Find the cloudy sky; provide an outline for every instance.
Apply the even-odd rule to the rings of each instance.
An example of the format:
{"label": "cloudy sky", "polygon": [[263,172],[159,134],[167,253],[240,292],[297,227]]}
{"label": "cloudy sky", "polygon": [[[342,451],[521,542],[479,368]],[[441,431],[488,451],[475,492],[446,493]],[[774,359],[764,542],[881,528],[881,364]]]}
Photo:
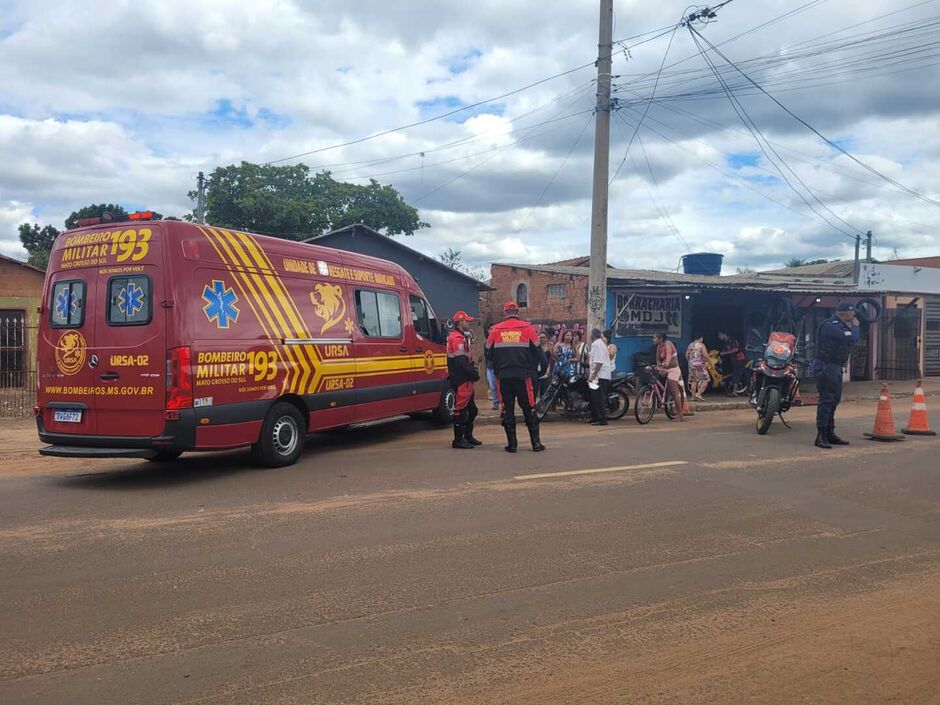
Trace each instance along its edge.
{"label": "cloudy sky", "polygon": [[[179,216],[193,208],[187,197],[198,171],[242,161],[267,162],[316,151],[295,161],[332,170],[337,179],[365,183],[369,177],[395,185],[431,226],[405,242],[433,256],[447,247],[459,248],[470,263],[551,261],[588,253],[589,241],[598,2],[592,0],[480,0],[474,2],[230,0],[0,0],[0,252],[23,257],[15,229],[24,220],[59,226],[70,211],[92,202],[114,202]],[[701,35],[794,113],[868,166],[870,170],[828,145],[767,98],[714,51],[709,54],[720,83],[687,28],[672,29],[687,10],[686,2],[615,0],[615,86],[619,109],[611,119],[610,262],[622,267],[674,269],[682,252],[701,250],[723,252],[728,268],[777,266],[789,257],[850,257],[855,232],[873,230],[877,257],[928,255],[940,246],[940,199],[940,0],[861,3],[844,0],[736,0],[720,10],[717,21],[696,26]],[[345,147],[333,146],[490,99],[586,64],[560,77],[436,121]],[[645,112],[645,118],[625,159],[626,146]]]}

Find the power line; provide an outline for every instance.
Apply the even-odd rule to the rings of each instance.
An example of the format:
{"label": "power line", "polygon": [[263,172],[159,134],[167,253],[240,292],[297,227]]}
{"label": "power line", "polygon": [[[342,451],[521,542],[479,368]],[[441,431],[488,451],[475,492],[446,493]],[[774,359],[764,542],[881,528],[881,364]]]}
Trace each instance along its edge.
{"label": "power line", "polygon": [[845,155],[865,169],[913,196],[925,202],[935,205],[940,206],[940,201],[935,200],[916,190],[904,185],[857,158],[842,146],[831,140],[814,127],[793,112],[739,68],[714,45],[693,28],[689,27],[690,31],[706,43],[723,59],[762,93],[768,97],[789,115],[807,128],[832,147]]}
{"label": "power line", "polygon": [[626,160],[634,140],[649,110],[651,104],[655,96],[659,81],[661,75],[676,33],[679,26],[677,24],[673,30],[663,56],[653,89],[642,116],[634,132],[631,136],[626,148],[623,158],[608,183],[612,183],[618,176],[622,167]]}
{"label": "power line", "polygon": [[[518,144],[520,140],[517,140],[499,149],[490,156],[453,177],[442,184],[426,192],[417,198],[414,202],[416,204],[460,179],[482,166],[489,161],[512,148]],[[569,108],[581,97],[577,95],[574,100],[562,106],[562,110]],[[530,133],[535,128],[533,127],[528,129]]]}
{"label": "power line", "polygon": [[539,195],[535,203],[525,216],[516,233],[518,235],[523,231],[526,223],[531,215],[539,206],[544,197],[557,178],[559,174],[566,164],[580,141],[584,133],[591,122],[591,117],[593,117],[593,110],[592,114],[586,122],[572,144],[563,160]]}
{"label": "power line", "polygon": [[[406,158],[429,154],[450,149],[486,139],[490,137],[496,137],[508,134],[512,134],[513,130],[497,133],[492,131],[465,136],[458,139],[409,152],[386,157],[316,165],[310,167],[311,170],[331,169],[335,167],[355,166],[359,167],[364,166],[368,167],[375,166]],[[596,80],[592,79],[576,88],[556,96],[534,108],[505,121],[504,125],[510,125],[517,122],[561,101],[580,93],[593,86]],[[533,127],[543,123],[526,127]]]}
{"label": "power line", "polygon": [[392,128],[370,135],[325,147],[266,162],[265,166],[275,164],[364,142],[401,131],[434,122],[474,108],[506,98],[550,81],[596,65],[594,61],[578,66],[526,85],[520,88],[483,100],[461,107],[433,117]]}
{"label": "power line", "polygon": [[[769,162],[775,166],[784,181],[802,201],[828,225],[854,240],[854,232],[862,232],[848,223],[821,201],[777,152],[764,136],[744,107],[727,85],[708,55],[698,41],[698,33],[689,25],[690,35],[698,48],[703,59],[712,70],[722,87],[734,111],[751,134],[759,148]],[[786,174],[784,168],[788,171],[795,180],[800,183],[809,195],[815,201],[828,213],[848,227],[851,232],[847,231],[831,222],[811,204],[804,194],[797,188]]]}

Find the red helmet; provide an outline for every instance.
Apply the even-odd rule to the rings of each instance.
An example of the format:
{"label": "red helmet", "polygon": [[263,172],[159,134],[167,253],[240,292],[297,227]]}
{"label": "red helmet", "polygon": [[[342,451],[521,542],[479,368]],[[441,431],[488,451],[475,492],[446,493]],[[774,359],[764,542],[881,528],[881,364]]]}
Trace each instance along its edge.
{"label": "red helmet", "polygon": [[458,310],[453,316],[452,320],[456,323],[462,321],[472,322],[475,319],[462,310]]}
{"label": "red helmet", "polygon": [[503,310],[504,314],[514,310],[517,311],[519,310],[519,305],[514,301],[509,301],[504,304]]}

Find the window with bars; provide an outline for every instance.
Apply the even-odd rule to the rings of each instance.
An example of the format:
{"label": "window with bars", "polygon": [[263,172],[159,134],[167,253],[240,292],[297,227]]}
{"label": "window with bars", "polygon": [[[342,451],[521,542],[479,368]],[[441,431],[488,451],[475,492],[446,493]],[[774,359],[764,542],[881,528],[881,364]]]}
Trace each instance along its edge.
{"label": "window with bars", "polygon": [[566,284],[550,284],[547,288],[547,296],[550,298],[566,298]]}

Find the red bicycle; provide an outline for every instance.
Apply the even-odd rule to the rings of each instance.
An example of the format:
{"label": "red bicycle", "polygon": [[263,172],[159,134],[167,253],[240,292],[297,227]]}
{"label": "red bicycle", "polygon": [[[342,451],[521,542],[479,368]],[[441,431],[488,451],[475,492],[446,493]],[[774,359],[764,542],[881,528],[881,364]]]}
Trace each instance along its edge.
{"label": "red bicycle", "polygon": [[634,410],[636,421],[641,424],[648,424],[652,419],[658,407],[662,407],[667,417],[671,420],[677,416],[676,400],[672,396],[666,386],[655,373],[655,369],[650,366],[643,368],[652,381],[645,384],[639,389]]}

